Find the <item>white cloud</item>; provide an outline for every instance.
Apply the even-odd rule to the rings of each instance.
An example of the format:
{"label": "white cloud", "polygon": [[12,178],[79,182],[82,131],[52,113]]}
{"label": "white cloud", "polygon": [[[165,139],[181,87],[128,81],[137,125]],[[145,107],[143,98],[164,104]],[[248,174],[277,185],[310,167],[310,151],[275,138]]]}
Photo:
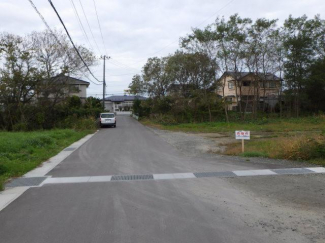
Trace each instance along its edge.
{"label": "white cloud", "polygon": [[[253,0],[242,1],[238,0],[232,1],[227,7],[223,8],[231,0],[158,0],[154,1],[146,0],[95,0],[108,53],[113,59],[107,62],[108,93],[122,93],[131,81],[132,75],[140,71],[146,60],[154,54],[158,56],[163,56],[174,52],[178,47],[179,37],[191,32],[191,27],[195,27],[208,18],[201,27],[213,22],[217,15],[227,17],[236,13],[243,17],[249,17],[253,19],[264,17],[279,19],[280,24],[291,14],[296,17],[305,14],[309,17],[325,12],[325,5],[323,0],[280,0],[269,1]],[[21,35],[45,29],[44,25],[39,17],[27,0],[1,0],[0,6],[1,12],[0,19],[1,23],[0,30]],[[61,15],[75,42],[90,47],[81,31],[70,1],[62,0],[52,1]],[[98,57],[103,54],[103,46],[94,7],[93,0],[81,0],[94,35],[101,52],[98,51],[90,33],[78,0],[74,0],[77,10]],[[35,4],[52,28],[63,29],[55,14],[47,1],[34,0]],[[88,92],[101,94],[102,90],[101,86],[90,85]],[[102,80],[102,62],[100,65],[91,69]],[[112,75],[129,74],[122,76],[110,76]]]}

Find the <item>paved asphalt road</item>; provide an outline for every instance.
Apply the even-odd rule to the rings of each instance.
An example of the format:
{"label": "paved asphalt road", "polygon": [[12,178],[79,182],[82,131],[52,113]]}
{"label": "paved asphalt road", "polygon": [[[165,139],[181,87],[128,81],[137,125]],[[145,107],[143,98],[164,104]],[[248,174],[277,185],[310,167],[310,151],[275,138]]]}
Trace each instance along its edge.
{"label": "paved asphalt road", "polygon": [[[255,222],[268,217],[264,207],[223,178],[199,178],[194,179],[102,182],[98,183],[50,184],[29,189],[0,213],[0,243],[107,243],[128,242],[148,243],[157,242],[165,243],[174,242],[195,243],[216,242],[221,243],[304,242],[303,238],[295,238],[295,242],[286,240],[292,235],[280,235],[266,230],[261,227],[253,227]],[[101,130],[48,174],[54,177],[72,177],[128,174],[133,175],[159,173],[199,172],[210,171],[222,171],[271,168],[278,167],[272,164],[254,164],[243,161],[232,162],[199,157],[198,158],[188,157],[163,140],[156,134],[128,116],[117,116],[117,128],[105,128]]]}

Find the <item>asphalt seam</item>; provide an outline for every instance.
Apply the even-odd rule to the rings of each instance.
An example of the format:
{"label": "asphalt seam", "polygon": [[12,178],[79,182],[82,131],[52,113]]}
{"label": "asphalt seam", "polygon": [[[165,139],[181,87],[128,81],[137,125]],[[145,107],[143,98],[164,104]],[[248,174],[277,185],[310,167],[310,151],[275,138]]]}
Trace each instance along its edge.
{"label": "asphalt seam", "polygon": [[[289,175],[316,174],[321,173],[325,173],[325,167],[314,167],[312,168],[293,168],[273,169],[251,170],[224,171],[218,172],[205,172],[183,173],[154,174],[134,175],[119,175],[97,176],[68,177],[41,177],[19,178],[10,182],[6,187],[18,187],[16,186],[25,187],[38,187],[42,186],[46,184],[57,184],[80,183],[107,182],[130,181],[157,180],[191,179],[195,178],[222,177],[249,177],[256,176]],[[31,184],[29,186],[29,180]],[[38,180],[40,182],[37,184]]]}

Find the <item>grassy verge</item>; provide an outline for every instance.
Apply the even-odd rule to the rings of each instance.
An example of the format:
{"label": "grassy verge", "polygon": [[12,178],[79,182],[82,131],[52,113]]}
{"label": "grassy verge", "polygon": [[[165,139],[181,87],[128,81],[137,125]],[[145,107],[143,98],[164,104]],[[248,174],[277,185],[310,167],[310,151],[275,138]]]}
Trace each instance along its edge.
{"label": "grassy verge", "polygon": [[94,132],[93,130],[76,131],[71,129],[63,129],[61,130],[40,131],[28,132],[0,132],[0,190],[3,189],[3,185],[5,181],[12,177],[18,177],[33,169],[45,161],[59,152],[64,148],[88,134]]}
{"label": "grassy verge", "polygon": [[248,130],[258,132],[283,132],[300,131],[304,131],[323,130],[325,126],[325,116],[319,116],[315,117],[294,118],[286,119],[263,119],[255,121],[242,121],[226,123],[227,122],[215,122],[195,123],[173,124],[163,124],[147,119],[142,119],[141,122],[145,125],[156,127],[161,129],[174,131],[193,132],[211,133],[216,132],[233,132],[236,130]]}

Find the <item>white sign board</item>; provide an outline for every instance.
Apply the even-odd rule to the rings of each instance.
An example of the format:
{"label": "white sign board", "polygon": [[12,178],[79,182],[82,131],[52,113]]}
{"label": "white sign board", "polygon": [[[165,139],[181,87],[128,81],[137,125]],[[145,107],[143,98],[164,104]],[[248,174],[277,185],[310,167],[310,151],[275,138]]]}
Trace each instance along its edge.
{"label": "white sign board", "polygon": [[250,140],[250,131],[236,131],[236,133],[235,131],[236,139],[249,140]]}

